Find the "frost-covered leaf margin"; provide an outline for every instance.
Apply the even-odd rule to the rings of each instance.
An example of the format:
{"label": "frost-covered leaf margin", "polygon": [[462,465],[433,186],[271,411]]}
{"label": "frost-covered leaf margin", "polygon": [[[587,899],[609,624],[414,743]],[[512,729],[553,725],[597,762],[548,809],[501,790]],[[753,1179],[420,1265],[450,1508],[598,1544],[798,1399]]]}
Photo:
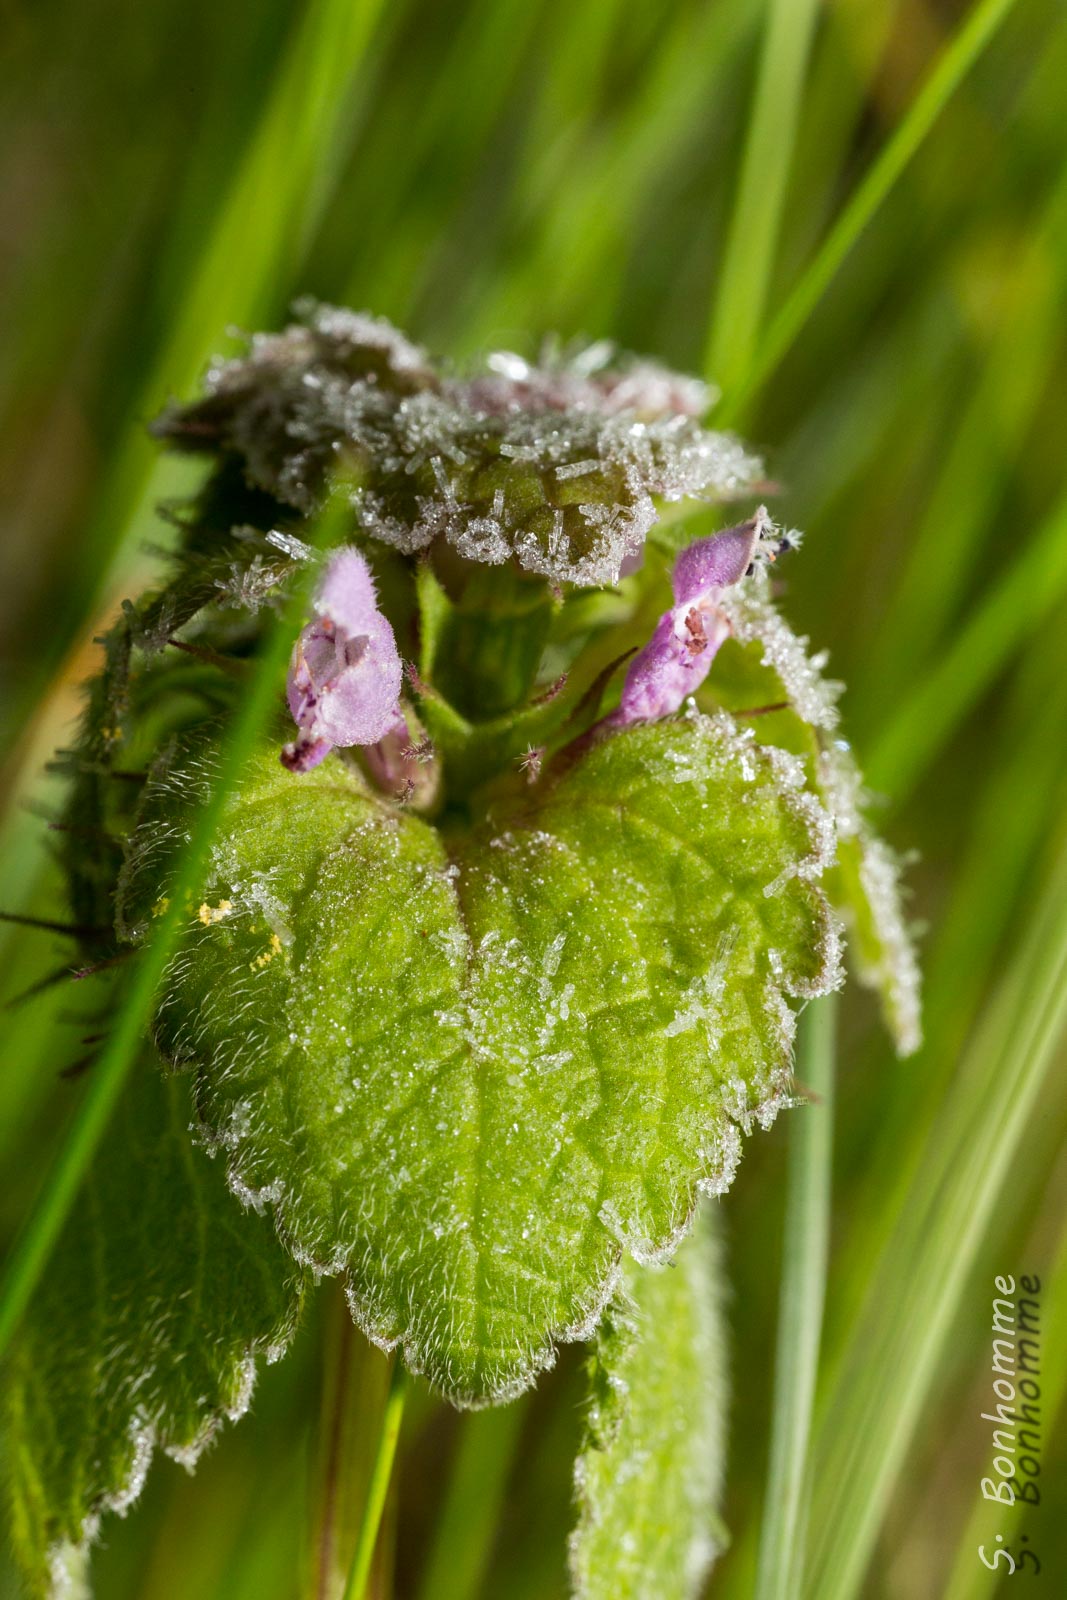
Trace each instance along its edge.
{"label": "frost-covered leaf margin", "polygon": [[[922,1043],[921,977],[913,930],[907,917],[900,859],[874,829],[867,814],[872,806],[848,743],[838,736],[840,684],[825,678],[826,654],[809,655],[807,639],[796,635],[771,602],[768,572],[760,569],[748,584],[727,592],[722,601],[737,645],[761,663],[751,674],[750,705],[759,706],[761,692],[773,702],[782,697],[805,728],[811,780],[834,819],[838,837],[838,868],[827,881],[827,890],[845,918],[851,934],[850,953],[859,980],[878,994],[885,1024],[901,1057],[914,1053]],[[744,680],[745,666],[736,653],[725,653],[734,673],[734,693]]]}
{"label": "frost-covered leaf margin", "polygon": [[244,1212],[227,1190],[223,1170],[192,1144],[187,1086],[163,1073],[151,1054],[135,1070],[76,1202],[15,1345],[7,1377],[7,1409],[14,1543],[33,1595],[67,1595],[106,1512],[124,1514],[140,1494],[156,1448],[190,1468],[224,1421],[240,1418],[250,1403],[258,1359],[277,1360],[296,1330],[303,1276],[281,1248],[267,1221]]}

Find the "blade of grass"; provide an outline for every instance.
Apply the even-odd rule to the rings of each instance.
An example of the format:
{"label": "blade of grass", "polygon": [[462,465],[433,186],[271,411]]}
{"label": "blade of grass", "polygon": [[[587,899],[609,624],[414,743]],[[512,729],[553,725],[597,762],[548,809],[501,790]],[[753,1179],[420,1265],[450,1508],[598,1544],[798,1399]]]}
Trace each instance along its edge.
{"label": "blade of grass", "polygon": [[[1060,746],[1048,737],[1048,728],[1062,726],[1067,715],[1067,685],[1060,669],[1063,645],[1059,631],[1047,626],[1039,649],[1028,650],[1004,707],[1002,732],[987,731],[988,775],[963,826],[970,830],[954,875],[951,902],[938,922],[935,942],[926,962],[925,1047],[921,1057],[897,1070],[896,1092],[883,1097],[877,1128],[867,1147],[862,1174],[852,1184],[849,1213],[836,1250],[833,1313],[824,1341],[823,1381],[838,1372],[841,1332],[859,1312],[872,1261],[881,1259],[914,1185],[928,1137],[996,962],[1042,849],[1050,817],[1066,789]],[[1043,705],[1040,721],[1031,714],[1036,703]]]}
{"label": "blade of grass", "polygon": [[841,178],[869,107],[904,0],[836,0],[824,7],[804,91],[803,114],[799,124],[783,209],[783,235],[777,272],[792,278],[803,262],[813,254],[840,201]]}
{"label": "blade of grass", "polygon": [[530,328],[532,306],[535,310],[534,332],[554,325],[566,332],[581,329],[608,330],[611,326],[608,303],[625,256],[625,244],[639,228],[638,216],[714,95],[716,83],[732,68],[752,21],[751,0],[725,0],[702,11],[696,32],[692,15],[682,11],[663,36],[639,89],[609,126],[594,129],[589,147],[575,154],[558,193],[538,210],[535,235],[500,283],[485,283],[482,293],[470,301],[463,333],[464,346],[475,349],[507,328]]}
{"label": "blade of grass", "polygon": [[447,1593],[449,1600],[474,1600],[480,1591],[500,1528],[500,1516],[511,1468],[528,1409],[520,1400],[473,1414],[461,1420],[461,1435],[445,1499],[418,1591],[419,1600],[436,1600]]}
{"label": "blade of grass", "polygon": [[736,195],[717,286],[708,339],[706,365],[708,374],[728,392],[750,366],[761,327],[778,242],[800,110],[802,89],[821,0],[768,0],[762,50]]}
{"label": "blade of grass", "polygon": [[1033,538],[962,628],[947,651],[897,708],[869,755],[866,766],[868,780],[874,789],[892,794],[896,803],[909,793],[1010,657],[1067,594],[1067,498],[1064,494]]}
{"label": "blade of grass", "polygon": [[399,1353],[395,1357],[372,1468],[370,1481],[355,1552],[344,1594],[344,1600],[364,1600],[385,1506],[400,1432],[408,1386],[407,1373]]}
{"label": "blade of grass", "polygon": [[[482,0],[455,36],[449,56],[436,76],[431,92],[404,133],[403,142],[387,168],[378,169],[385,186],[372,202],[379,245],[369,262],[359,261],[344,291],[347,302],[356,303],[370,295],[377,313],[406,320],[423,279],[432,273],[433,248],[441,234],[448,210],[456,211],[455,192],[494,144],[491,137],[514,92],[514,79],[526,55],[530,36],[543,21],[541,5],[531,0],[517,11],[494,0]],[[404,204],[413,187],[424,186],[421,204]],[[462,118],[452,114],[456,102],[466,106]]]}
{"label": "blade of grass", "polygon": [[796,1071],[814,1103],[791,1116],[785,1225],[777,1339],[771,1451],[754,1600],[790,1600],[797,1594],[803,1570],[803,1525],[809,1488],[808,1453],[825,1293],[829,1243],[836,1008],[834,995],[810,1005],[801,1018]]}
{"label": "blade of grass", "polygon": [[[290,288],[299,250],[324,200],[319,171],[337,160],[336,138],[349,109],[350,94],[383,7],[383,0],[314,0],[306,9],[265,103],[262,117],[218,215],[168,339],[144,387],[140,416],[151,415],[173,392],[184,392],[196,382],[224,326],[256,324]],[[102,517],[86,546],[95,562],[106,548],[112,575],[142,531],[141,515],[154,509],[153,475],[160,455],[138,420],[102,497]],[[90,592],[97,596],[109,586],[105,578]]]}
{"label": "blade of grass", "polygon": [[[167,908],[154,924],[153,934],[137,963],[70,1129],[30,1217],[15,1244],[0,1284],[0,1357],[4,1353],[33,1292],[142,1043],[149,1022],[153,1000],[181,930],[187,902],[195,891],[228,797],[278,701],[292,642],[299,629],[314,571],[310,562],[303,582],[297,583],[283,612],[270,631],[224,746],[215,785],[194,823],[176,875]],[[339,498],[311,532],[309,544],[327,542],[336,535],[347,510]]]}
{"label": "blade of grass", "polygon": [[889,1255],[870,1277],[871,1299],[850,1340],[852,1355],[822,1415],[816,1445],[810,1557],[805,1593],[822,1600],[851,1600],[858,1594],[888,1500],[920,1418],[968,1276],[1067,1025],[1067,853],[1061,854],[1022,944],[964,1060],[953,1093],[935,1130]]}
{"label": "blade of grass", "polygon": [[1015,257],[1004,277],[1011,279],[1007,297],[999,309],[982,368],[948,444],[942,466],[925,500],[911,550],[892,598],[883,610],[878,634],[864,662],[866,696],[870,701],[886,678],[891,655],[912,663],[913,674],[921,672],[942,634],[960,590],[959,574],[994,530],[992,516],[1058,357],[1057,324],[1062,301],[1067,231],[1067,173],[1053,188],[1038,225],[1019,239]]}
{"label": "blade of grass", "polygon": [[[124,581],[130,559],[152,525],[156,505],[189,482],[189,466],[161,456],[143,425],[172,394],[188,390],[198,379],[227,324],[256,325],[291,288],[298,250],[326,196],[320,172],[335,165],[337,139],[348,112],[353,85],[383,6],[383,0],[312,0],[294,33],[254,133],[218,213],[167,340],[144,383],[128,436],[115,452],[97,498],[97,511],[72,555],[74,566],[68,588],[79,615],[70,624],[77,633]],[[53,728],[37,723],[21,752],[21,773],[34,777],[55,744]],[[76,636],[73,654],[80,652],[85,641]],[[22,787],[17,778],[11,787],[16,796]]]}
{"label": "blade of grass", "polygon": [[1016,0],[978,0],[950,41],[910,107],[841,212],[819,250],[773,320],[738,388],[725,397],[724,415],[734,422],[785,356],[823,296],[851,250],[923,142],[949,100],[1007,16]]}

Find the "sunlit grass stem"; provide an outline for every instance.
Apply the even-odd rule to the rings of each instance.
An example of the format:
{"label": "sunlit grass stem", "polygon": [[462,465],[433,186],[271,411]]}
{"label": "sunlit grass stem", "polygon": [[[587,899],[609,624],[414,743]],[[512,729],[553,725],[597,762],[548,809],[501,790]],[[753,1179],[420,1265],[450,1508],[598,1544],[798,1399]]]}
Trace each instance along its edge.
{"label": "sunlit grass stem", "polygon": [[728,393],[750,364],[761,326],[780,230],[805,76],[820,0],[768,0],[759,67],[731,223],[719,272],[706,359],[707,373]]}
{"label": "sunlit grass stem", "polygon": [[860,1592],[877,1533],[935,1375],[967,1279],[1067,1026],[1067,851],[1063,851],[1014,959],[960,1068],[955,1090],[930,1138],[926,1159],[912,1188],[900,1232],[871,1282],[871,1300],[852,1332],[851,1355],[822,1416],[816,1448],[811,1551],[805,1592],[813,1600],[853,1600]]}
{"label": "sunlit grass stem", "polygon": [[365,1600],[368,1582],[391,1479],[407,1393],[408,1377],[399,1353],[394,1359],[389,1388],[375,1450],[366,1500],[360,1525],[356,1548],[344,1594],[344,1600]]}
{"label": "sunlit grass stem", "polygon": [[833,1112],[836,1042],[836,999],[833,994],[811,1004],[801,1018],[797,1057],[797,1075],[812,1103],[790,1113],[788,1174],[776,1352],[771,1454],[764,1508],[755,1600],[791,1600],[797,1593],[803,1569],[804,1527],[808,1489],[808,1456],[828,1264],[832,1170]]}
{"label": "sunlit grass stem", "polygon": [[824,242],[773,320],[739,386],[726,395],[721,415],[734,422],[784,358],[833,281],[842,264],[921,145],[950,98],[1005,19],[1016,0],[977,0],[965,23],[955,33],[914,100],[833,225]]}

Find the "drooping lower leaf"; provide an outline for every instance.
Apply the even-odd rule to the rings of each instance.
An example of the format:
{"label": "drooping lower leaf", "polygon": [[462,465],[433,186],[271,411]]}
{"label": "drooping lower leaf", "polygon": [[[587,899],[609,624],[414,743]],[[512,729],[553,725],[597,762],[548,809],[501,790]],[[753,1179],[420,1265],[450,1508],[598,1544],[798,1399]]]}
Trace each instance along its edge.
{"label": "drooping lower leaf", "polygon": [[580,1519],[570,1540],[570,1564],[575,1600],[693,1600],[722,1541],[716,1507],[723,1474],[727,1391],[717,1248],[706,1203],[672,1264],[626,1267],[618,1296],[601,1325],[590,1364],[591,1398],[584,1443],[574,1471]]}
{"label": "drooping lower leaf", "polygon": [[67,1594],[105,1511],[124,1511],[137,1497],[156,1446],[190,1466],[225,1418],[236,1419],[249,1404],[257,1358],[272,1359],[283,1351],[297,1323],[301,1275],[280,1246],[268,1221],[243,1210],[226,1188],[224,1169],[190,1141],[187,1085],[163,1074],[151,1056],[136,1069],[67,1223],[16,1343],[8,1381],[8,1425],[15,1544],[32,1594]]}
{"label": "drooping lower leaf", "polygon": [[[228,826],[158,1012],[157,1031],[166,1054],[197,1067],[199,1111],[210,1134],[228,1149],[234,1187],[273,1204],[282,1236],[300,1262],[347,1276],[354,1313],[374,1340],[403,1344],[408,1362],[460,1404],[508,1397],[551,1360],[555,1341],[584,1333],[610,1293],[622,1247],[647,1260],[679,1237],[701,1187],[721,1191],[731,1180],[743,1128],[772,1119],[788,1081],[793,1018],[788,998],[814,994],[837,982],[836,929],[817,882],[833,844],[828,820],[789,758],[762,750],[726,718],[693,717],[633,729],[606,740],[541,791],[500,805],[481,826],[433,826],[376,798],[338,761],[294,778],[268,753],[230,806]],[[177,766],[150,797],[127,879],[123,917],[134,928],[160,892],[162,817],[194,780]]]}

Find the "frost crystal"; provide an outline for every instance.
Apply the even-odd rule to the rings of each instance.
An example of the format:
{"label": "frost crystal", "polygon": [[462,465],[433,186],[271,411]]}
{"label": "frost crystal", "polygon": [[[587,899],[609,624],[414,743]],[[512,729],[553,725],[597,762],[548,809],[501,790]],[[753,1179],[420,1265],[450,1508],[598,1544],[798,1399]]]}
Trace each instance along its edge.
{"label": "frost crystal", "polygon": [[816,728],[831,730],[838,724],[837,702],[842,685],[822,677],[827,658],[824,652],[810,658],[806,650],[807,640],[796,635],[774,607],[770,598],[766,567],[754,573],[754,581],[724,596],[721,603],[733,634],[742,645],[757,641],[762,647],[764,663],[777,673],[790,704],[803,719]]}
{"label": "frost crystal", "polygon": [[762,476],[762,465],[730,435],[706,430],[697,419],[713,397],[703,384],[647,362],[619,358],[605,343],[546,357],[536,366],[506,351],[489,356],[482,370],[462,377],[446,373],[384,320],[307,302],[299,308],[305,320],[277,335],[255,335],[246,355],[211,368],[204,400],[163,416],[156,430],[180,448],[212,451],[238,460],[250,485],[306,516],[315,512],[337,458],[348,461],[360,486],[354,500],[363,531],[409,555],[443,538],[469,560],[497,565],[515,557],[522,568],[555,581],[594,586],[614,583],[658,518],[657,501],[727,501],[745,494]]}

